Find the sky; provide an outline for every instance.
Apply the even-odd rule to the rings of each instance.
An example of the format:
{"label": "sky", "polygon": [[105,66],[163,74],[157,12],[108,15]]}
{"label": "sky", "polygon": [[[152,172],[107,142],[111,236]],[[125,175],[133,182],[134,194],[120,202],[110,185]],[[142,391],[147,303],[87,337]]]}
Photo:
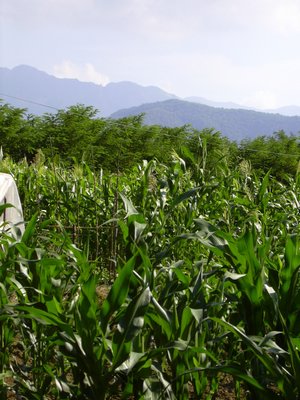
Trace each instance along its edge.
{"label": "sky", "polygon": [[131,81],[145,86],[154,85],[180,97],[198,96],[217,101],[230,101],[242,105],[265,109],[300,104],[300,0],[65,0],[0,0],[0,66],[10,68],[23,64],[31,66],[61,78],[75,78],[104,85],[110,82]]}

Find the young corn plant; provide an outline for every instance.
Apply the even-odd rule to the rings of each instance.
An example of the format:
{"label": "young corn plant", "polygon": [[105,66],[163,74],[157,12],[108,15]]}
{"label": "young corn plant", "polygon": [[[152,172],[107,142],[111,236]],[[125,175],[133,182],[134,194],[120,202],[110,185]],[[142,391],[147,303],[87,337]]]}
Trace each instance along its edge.
{"label": "young corn plant", "polygon": [[[25,161],[17,166],[7,160],[4,168],[15,176],[19,184],[27,225],[23,238],[1,237],[1,360],[2,392],[7,395],[11,386],[17,395],[26,398],[41,398],[45,396],[60,398],[104,399],[116,396],[159,399],[214,398],[218,390],[220,373],[232,376],[236,382],[236,391],[239,396],[241,380],[250,390],[253,398],[262,399],[274,397],[292,399],[299,397],[299,281],[298,207],[299,187],[296,180],[277,182],[269,173],[263,177],[254,174],[248,162],[230,169],[221,151],[212,151],[209,137],[203,137],[199,143],[198,156],[185,150],[179,155],[174,153],[171,164],[162,164],[155,160],[145,162],[127,174],[103,175],[93,172],[83,163],[67,169],[61,164],[46,165],[42,158],[29,166]],[[107,298],[99,300],[96,293],[103,282],[103,271],[111,269],[107,282]]]}

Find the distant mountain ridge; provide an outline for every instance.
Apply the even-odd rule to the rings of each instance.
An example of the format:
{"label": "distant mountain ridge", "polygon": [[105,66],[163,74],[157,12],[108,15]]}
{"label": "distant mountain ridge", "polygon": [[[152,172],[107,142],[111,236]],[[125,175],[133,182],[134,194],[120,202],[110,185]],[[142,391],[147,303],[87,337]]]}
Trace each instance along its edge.
{"label": "distant mountain ridge", "polygon": [[276,113],[287,116],[300,116],[300,107],[298,106],[290,105],[292,106],[286,106],[280,107],[276,109],[269,109],[265,110],[265,112]]}
{"label": "distant mountain ridge", "polygon": [[279,114],[287,116],[300,116],[300,106],[290,105],[292,106],[285,106],[277,108],[271,109],[259,109],[254,107],[246,106],[231,102],[225,102],[215,101],[209,100],[205,98],[196,96],[192,96],[184,98],[184,100],[192,102],[197,103],[219,108],[232,109],[242,109],[255,111],[275,114]]}
{"label": "distant mountain ridge", "polygon": [[300,131],[300,116],[285,116],[278,114],[265,113],[251,110],[218,108],[200,104],[174,99],[164,101],[146,104],[128,109],[121,110],[111,115],[111,118],[120,118],[135,115],[145,114],[144,119],[144,123],[148,125],[158,125],[170,127],[182,126],[188,124],[196,129],[201,130],[205,128],[214,128],[232,140],[240,140],[246,138],[252,138],[263,135],[270,135],[280,130],[284,130],[288,134],[298,134]]}
{"label": "distant mountain ridge", "polygon": [[227,102],[215,101],[209,100],[205,98],[197,96],[191,96],[183,99],[183,100],[195,103],[197,103],[210,106],[212,107],[230,109],[252,109],[254,108],[250,107],[243,106],[233,102]]}
{"label": "distant mountain ridge", "polygon": [[[260,110],[252,107],[248,107],[231,102],[226,102],[214,101],[198,96],[192,96],[184,98],[169,93],[155,86],[142,86],[132,82],[123,81],[110,83],[104,86],[93,83],[80,81],[76,79],[62,78],[58,78],[32,67],[25,65],[20,65],[11,69],[0,67],[0,97],[6,102],[18,107],[27,108],[29,112],[36,114],[42,114],[50,110],[40,105],[32,103],[38,103],[59,109],[80,103],[87,105],[91,105],[98,109],[103,116],[107,116],[114,112],[124,108],[128,108],[142,104],[149,103],[171,99],[178,99],[206,105],[213,107],[229,109],[245,109],[264,112],[277,113],[289,116],[300,115],[300,107],[295,105],[281,107],[276,109]],[[1,97],[1,93],[12,96],[12,97]],[[22,98],[27,101],[18,100],[14,97]]]}
{"label": "distant mountain ridge", "polygon": [[[122,108],[136,106],[148,102],[161,101],[177,97],[154,86],[149,86],[145,87],[132,82],[126,82],[110,83],[105,86],[98,85],[93,83],[82,82],[75,79],[67,79],[57,78],[53,76],[29,66],[21,65],[12,69],[4,68],[0,68],[0,96],[4,101],[17,107],[27,108],[30,113],[37,114],[42,114],[51,110],[41,105],[43,104],[58,109],[62,109],[75,104],[91,105],[100,111],[101,116],[108,116],[112,113]],[[16,98],[32,101],[32,103],[19,100]],[[12,97],[1,96],[2,93]],[[40,103],[40,105],[33,103]]]}

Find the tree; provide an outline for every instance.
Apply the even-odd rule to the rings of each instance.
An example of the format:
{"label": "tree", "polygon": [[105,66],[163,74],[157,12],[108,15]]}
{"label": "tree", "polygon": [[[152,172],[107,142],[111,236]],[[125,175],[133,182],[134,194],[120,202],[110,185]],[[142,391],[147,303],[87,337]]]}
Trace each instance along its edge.
{"label": "tree", "polygon": [[284,179],[285,174],[291,174],[293,175],[297,172],[298,164],[300,157],[300,149],[299,136],[291,135],[287,135],[284,131],[280,130],[269,137],[263,136],[258,137],[252,140],[245,140],[241,142],[239,149],[240,156],[250,161],[253,168],[264,173],[271,169],[271,173],[279,179]]}
{"label": "tree", "polygon": [[84,158],[92,163],[93,159],[93,148],[96,135],[102,129],[104,122],[102,119],[96,118],[98,111],[91,106],[76,105],[70,107],[65,110],[60,110],[54,114],[45,114],[41,119],[40,129],[43,130],[43,143],[39,144],[46,157],[53,157],[57,154],[70,163],[73,158],[80,160]]}
{"label": "tree", "polygon": [[33,160],[37,151],[45,140],[45,134],[44,130],[41,126],[41,118],[27,113],[27,109],[17,108],[7,104],[0,105],[0,143],[4,150],[4,154],[10,156],[13,160],[18,161],[24,158],[26,158],[29,162]]}

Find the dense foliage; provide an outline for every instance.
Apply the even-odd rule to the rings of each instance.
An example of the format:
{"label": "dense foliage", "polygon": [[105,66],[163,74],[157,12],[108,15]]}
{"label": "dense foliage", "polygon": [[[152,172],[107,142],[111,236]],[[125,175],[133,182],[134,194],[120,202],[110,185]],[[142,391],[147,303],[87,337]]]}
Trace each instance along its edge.
{"label": "dense foliage", "polygon": [[265,173],[270,169],[279,178],[286,173],[291,174],[296,174],[300,153],[299,136],[289,135],[282,131],[274,132],[273,136],[267,137],[263,136],[252,140],[244,140],[240,143],[233,142],[209,126],[200,132],[187,125],[175,128],[143,125],[143,115],[115,120],[98,117],[97,112],[94,108],[77,105],[70,108],[41,116],[27,115],[26,110],[12,107],[4,103],[0,108],[0,143],[5,154],[17,162],[25,158],[29,162],[33,162],[38,151],[42,151],[48,161],[58,157],[71,165],[76,160],[85,160],[92,169],[114,172],[127,170],[144,160],[157,159],[161,162],[170,162],[173,151],[185,159],[191,160],[198,156],[199,140],[205,142],[208,150],[208,161],[214,163],[225,156],[228,166],[245,159],[251,161],[252,167]]}
{"label": "dense foliage", "polygon": [[[212,130],[197,132],[185,128],[167,131],[165,139],[154,145],[161,154],[161,160],[139,154],[131,163],[136,148],[147,140],[134,141],[127,132],[116,125],[119,121],[103,121],[90,114],[86,117],[92,131],[78,129],[88,110],[80,108],[83,117],[66,122],[68,111],[45,117],[53,131],[51,148],[43,147],[45,120],[33,117],[25,121],[18,110],[7,109],[6,117],[2,114],[1,132],[9,137],[24,134],[23,147],[27,149],[26,159],[16,162],[11,159],[22,158],[20,141],[0,163],[0,171],[11,173],[17,181],[24,210],[26,229],[23,235],[16,229],[6,233],[6,225],[2,226],[0,260],[0,394],[4,398],[43,399],[109,399],[120,398],[151,399],[213,399],[223,375],[232,377],[237,398],[294,400],[300,397],[300,353],[299,209],[300,183],[296,163],[291,173],[284,167],[264,172],[264,165],[252,166],[262,146],[269,146],[268,152],[278,151],[273,143],[289,143],[297,156],[297,140],[281,132],[254,145],[246,142],[237,147]],[[89,142],[84,142],[83,135],[98,131],[98,126],[115,128],[107,131],[106,146],[95,146],[94,154],[98,151],[98,162],[90,166],[84,159],[76,160],[65,143],[63,163],[58,141],[73,135],[68,143],[86,149]],[[130,126],[136,125],[135,135],[165,131],[160,127],[143,128],[139,119],[130,119]],[[31,127],[41,139],[38,153],[30,152]],[[105,149],[112,163],[104,165],[105,158],[101,159]],[[61,137],[54,128],[52,118],[61,128]],[[123,158],[119,165],[112,156],[119,153]],[[170,133],[179,139],[171,142]],[[1,205],[0,213],[10,205]],[[4,150],[10,148],[7,140]]]}

